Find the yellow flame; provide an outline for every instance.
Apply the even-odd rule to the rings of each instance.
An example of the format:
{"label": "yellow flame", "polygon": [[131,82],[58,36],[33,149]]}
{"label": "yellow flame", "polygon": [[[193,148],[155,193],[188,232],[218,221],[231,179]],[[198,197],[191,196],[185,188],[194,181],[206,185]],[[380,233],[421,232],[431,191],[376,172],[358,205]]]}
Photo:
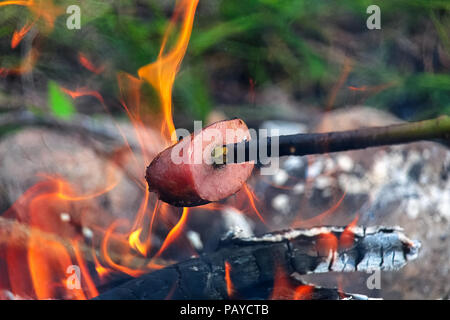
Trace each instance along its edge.
{"label": "yellow flame", "polygon": [[166,45],[169,37],[172,33],[176,21],[173,19],[166,30],[158,57],[156,61],[148,65],[142,67],[137,71],[140,78],[145,80],[156,89],[160,97],[164,118],[164,122],[160,132],[169,134],[165,137],[170,138],[175,130],[172,115],[172,90],[174,81],[182,60],[185,54],[189,41],[191,33],[198,0],[180,0],[177,5],[176,11],[183,10],[183,20],[178,38],[175,45],[169,52],[165,53]]}
{"label": "yellow flame", "polygon": [[[63,290],[65,298],[86,299],[98,295],[98,291],[92,278],[90,278],[83,238],[79,237],[78,222],[74,217],[74,223],[63,222],[59,217],[61,212],[73,211],[75,217],[83,213],[81,208],[88,205],[98,197],[112,191],[121,181],[112,174],[107,174],[107,180],[104,187],[87,194],[78,194],[68,181],[62,179],[44,175],[46,181],[33,187],[11,212],[18,217],[21,212],[26,221],[30,220],[30,226],[69,239],[70,247],[58,240],[48,239],[37,232],[30,232],[26,250],[7,250],[8,270],[17,270],[16,274],[25,275],[26,280],[18,277],[11,277],[11,287],[20,289],[24,288],[25,297],[33,294],[40,299],[60,297]],[[151,158],[144,147],[151,141],[141,129],[145,127],[140,110],[140,85],[145,81],[154,87],[160,98],[162,111],[164,116],[161,132],[162,138],[170,138],[175,129],[172,117],[172,90],[174,81],[188,46],[198,0],[178,0],[174,16],[165,33],[157,61],[138,69],[140,79],[130,76],[118,77],[121,90],[128,88],[130,105],[123,105],[135,130],[139,146],[141,148],[144,160],[138,162],[125,138],[125,143],[136,161],[137,166],[143,166]],[[120,219],[113,221],[106,230],[92,222],[95,231],[102,235],[98,257],[93,241],[92,246],[92,257],[99,279],[103,281],[108,273],[117,271],[137,277],[146,272],[163,267],[156,258],[170,246],[182,235],[188,218],[188,209],[184,208],[181,218],[170,231],[160,249],[146,265],[134,263],[138,254],[134,251],[130,253],[130,247],[146,257],[152,247],[151,236],[154,225],[159,218],[166,219],[173,212],[169,205],[160,205],[159,200],[155,203],[151,217],[148,206],[150,194],[146,189],[145,194],[140,205],[132,228],[128,228],[131,221]],[[53,0],[31,0],[27,1],[0,1],[0,6],[13,5],[25,6],[33,15],[34,20],[13,34],[11,46],[16,47],[33,26],[38,27],[37,20],[44,20],[47,32],[53,28],[55,19],[65,12],[54,4]],[[39,56],[38,48],[32,48],[20,64],[9,69],[0,68],[0,76],[25,73],[31,71]],[[83,276],[87,275],[82,280],[83,288],[73,291],[65,290],[66,268],[74,263],[80,266]],[[86,95],[96,97],[107,110],[106,104],[100,93],[86,88],[73,91],[64,89],[73,99]],[[79,63],[94,72],[101,72],[82,55]],[[168,45],[169,40],[174,34],[176,30],[176,40],[173,45]],[[18,268],[23,265],[27,269],[26,274]],[[118,231],[119,227],[126,227],[127,232]],[[86,201],[78,208],[76,201]],[[149,226],[144,225],[150,219]],[[118,127],[120,134],[125,136]]]}
{"label": "yellow flame", "polygon": [[128,239],[130,246],[135,249],[139,252],[144,256],[145,256],[147,252],[146,253],[147,249],[145,243],[141,242],[140,238],[139,238],[142,232],[142,228],[139,228],[131,233]]}
{"label": "yellow flame", "polygon": [[182,215],[180,219],[176,225],[174,226],[166,237],[165,240],[155,257],[159,257],[177,238],[181,235],[184,227],[187,221],[187,220],[189,209],[188,207],[184,207],[183,210]]}
{"label": "yellow flame", "polygon": [[0,2],[0,6],[16,5],[21,6],[30,6],[34,4],[34,1],[32,0],[28,0],[30,1],[4,1]]}

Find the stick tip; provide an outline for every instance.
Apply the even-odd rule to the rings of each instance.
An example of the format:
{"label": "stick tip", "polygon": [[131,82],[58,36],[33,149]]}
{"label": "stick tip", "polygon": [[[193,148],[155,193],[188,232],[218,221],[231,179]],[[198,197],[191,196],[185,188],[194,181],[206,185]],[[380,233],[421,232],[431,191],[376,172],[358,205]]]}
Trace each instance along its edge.
{"label": "stick tip", "polygon": [[226,146],[218,146],[212,149],[211,155],[213,162],[213,164],[218,165],[222,165],[226,163],[226,157],[228,150]]}

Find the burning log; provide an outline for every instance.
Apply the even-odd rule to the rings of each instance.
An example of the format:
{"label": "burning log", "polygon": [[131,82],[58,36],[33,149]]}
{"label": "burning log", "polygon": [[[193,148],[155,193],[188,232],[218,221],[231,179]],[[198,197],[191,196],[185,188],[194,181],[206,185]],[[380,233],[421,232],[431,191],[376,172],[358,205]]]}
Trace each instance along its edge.
{"label": "burning log", "polygon": [[[356,227],[351,229],[338,227],[320,227],[306,230],[296,229],[288,231],[268,234],[259,237],[241,238],[235,235],[225,239],[215,253],[188,260],[137,278],[100,295],[98,299],[163,299],[169,296],[174,299],[228,299],[237,296],[241,298],[255,298],[255,292],[268,292],[273,286],[277,268],[282,268],[288,274],[303,274],[335,271],[340,272],[362,271],[369,272],[376,270],[392,271],[400,269],[409,261],[416,258],[420,246],[419,242],[410,240],[397,228],[380,227],[367,229]],[[234,294],[230,293],[229,281],[232,281]]]}

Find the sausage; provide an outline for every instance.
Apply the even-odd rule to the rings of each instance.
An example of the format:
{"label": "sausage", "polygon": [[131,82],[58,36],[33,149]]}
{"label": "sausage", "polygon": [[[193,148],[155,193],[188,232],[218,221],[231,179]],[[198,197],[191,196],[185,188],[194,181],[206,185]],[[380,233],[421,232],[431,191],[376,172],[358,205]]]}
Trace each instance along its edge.
{"label": "sausage", "polygon": [[234,163],[219,165],[212,163],[211,152],[215,147],[251,139],[250,134],[245,122],[240,119],[235,119],[216,122],[189,136],[184,138],[172,146],[164,150],[156,156],[146,170],[146,178],[150,192],[156,192],[161,200],[175,206],[191,207],[205,204],[223,199],[237,192],[250,176],[254,166],[254,162]]}

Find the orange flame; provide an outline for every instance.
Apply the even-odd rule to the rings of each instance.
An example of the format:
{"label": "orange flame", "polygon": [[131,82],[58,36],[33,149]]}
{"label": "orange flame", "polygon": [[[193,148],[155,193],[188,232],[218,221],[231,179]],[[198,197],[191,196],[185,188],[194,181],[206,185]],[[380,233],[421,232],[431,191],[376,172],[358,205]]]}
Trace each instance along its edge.
{"label": "orange flame", "polygon": [[280,265],[276,265],[275,270],[273,290],[270,299],[273,300],[301,300],[310,299],[314,290],[314,287],[309,285],[296,285],[294,281],[287,275],[285,270]]}
{"label": "orange flame", "polygon": [[294,293],[293,300],[304,300],[311,299],[314,289],[314,286],[308,285],[301,285],[296,288]]}
{"label": "orange flame", "polygon": [[[61,244],[55,241],[49,241],[43,238],[37,233],[32,232],[28,246],[28,261],[30,270],[30,274],[32,279],[36,295],[38,299],[49,299],[55,296],[56,291],[61,284],[58,285],[58,279],[65,279],[67,275],[63,272],[72,265],[72,262],[66,248]],[[85,295],[80,289],[75,286],[73,291],[72,291],[77,299],[85,299]],[[47,252],[52,252],[56,257],[50,256]]]}
{"label": "orange flame", "polygon": [[[10,288],[12,293],[25,297],[34,297],[40,299],[62,298],[83,299],[95,297],[98,292],[95,281],[104,280],[109,273],[117,271],[135,276],[163,267],[156,258],[163,253],[182,236],[189,212],[185,207],[180,219],[170,231],[162,245],[150,261],[142,259],[151,252],[151,237],[154,226],[161,216],[165,220],[174,216],[175,209],[156,200],[152,213],[149,212],[150,194],[146,187],[133,223],[128,220],[118,219],[111,222],[107,228],[94,224],[90,226],[91,238],[85,241],[80,227],[86,225],[81,222],[86,207],[95,206],[95,202],[98,197],[112,191],[121,181],[117,179],[110,179],[109,175],[104,187],[89,193],[81,194],[66,180],[45,175],[43,181],[30,188],[4,215],[30,228],[25,245],[18,248],[16,244],[9,243],[5,252],[0,250],[0,257],[7,262],[8,280],[0,279],[0,286]],[[144,80],[154,87],[159,95],[164,118],[162,123],[161,136],[166,144],[174,129],[171,98],[173,84],[188,45],[198,0],[179,0],[174,15],[165,33],[157,61],[138,69],[139,79],[124,73],[118,74],[122,105],[133,126],[143,159],[136,157],[120,127],[116,125],[136,165],[141,172],[151,158],[147,148],[149,141],[156,141],[143,129],[148,125],[145,121],[152,116],[145,113],[141,106],[142,98],[140,90]],[[47,28],[43,31],[49,32],[54,26],[55,20],[64,11],[49,0],[1,1],[0,6],[13,5],[25,6],[34,14],[34,20],[12,35],[11,46],[15,48],[36,23],[40,19],[44,19]],[[36,48],[32,48],[20,64],[12,68],[0,68],[0,76],[19,75],[31,71],[35,64],[39,55]],[[87,87],[83,87],[76,90],[63,89],[63,91],[74,99],[84,96],[91,96],[97,99],[109,113],[105,101],[100,93]],[[105,66],[96,66],[88,58],[86,54],[80,52],[77,57],[81,65],[95,74],[103,72]],[[67,271],[71,265],[78,266],[82,275],[79,287],[69,288],[70,283]],[[169,48],[168,41],[175,33],[175,28],[179,28],[176,42]],[[89,267],[95,267],[98,276],[94,282],[89,272]],[[118,163],[117,155],[113,155],[112,163]]]}
{"label": "orange flame", "polygon": [[129,275],[135,277],[140,276],[146,272],[143,270],[137,270],[120,264],[115,262],[109,253],[108,246],[110,242],[110,238],[112,237],[115,230],[121,225],[127,225],[129,221],[121,219],[114,221],[111,225],[107,230],[103,238],[101,246],[101,251],[104,258],[107,264],[112,268]]}
{"label": "orange flame", "polygon": [[359,218],[358,214],[353,221],[345,228],[341,235],[339,239],[339,248],[346,249],[347,249],[353,246],[354,242],[354,237],[355,237],[353,229],[356,227]]}
{"label": "orange flame", "polygon": [[81,277],[80,281],[82,280],[86,282],[88,297],[88,298],[92,298],[97,296],[99,294],[97,289],[91,277],[85,275],[89,275],[88,267],[87,266],[84,258],[81,252],[79,240],[75,240],[73,241],[72,242],[72,246],[74,250],[76,259],[77,260],[77,264],[80,268],[82,277]]}
{"label": "orange flame", "polygon": [[319,235],[317,241],[316,245],[316,249],[320,256],[328,256],[333,255],[337,252],[338,244],[338,239],[333,233],[329,232],[327,233],[323,233]]}
{"label": "orange flame", "polygon": [[54,3],[52,0],[27,0],[29,1],[21,0],[15,0],[17,1],[11,0],[13,1],[0,1],[0,7],[3,6],[15,5],[28,7],[28,8],[34,15],[35,21],[40,18],[44,19],[47,25],[48,31],[53,30],[55,20],[66,11],[63,8],[56,5]]}
{"label": "orange flame", "polygon": [[[11,41],[11,47],[15,49],[25,36],[31,29],[39,18],[42,18],[46,23],[46,32],[50,32],[54,28],[54,24],[57,17],[64,13],[63,8],[55,5],[52,0],[34,0],[24,1],[19,0],[15,1],[0,1],[0,7],[14,5],[27,7],[31,11],[34,16],[34,20],[30,23],[25,25],[22,29],[14,32]],[[18,66],[11,68],[0,68],[0,76],[4,77],[8,75],[19,75],[30,72],[37,61],[38,55],[36,48],[32,48],[23,61]]]}
{"label": "orange flame", "polygon": [[172,229],[166,237],[164,242],[155,257],[159,257],[182,233],[184,227],[186,223],[188,216],[189,208],[185,207],[183,209],[182,215],[179,221],[178,222]]}
{"label": "orange flame", "polygon": [[103,72],[105,67],[104,66],[96,67],[86,56],[86,55],[80,52],[78,55],[78,58],[81,65],[88,70],[96,74],[99,74]]}
{"label": "orange flame", "polygon": [[302,220],[298,219],[294,220],[291,225],[292,228],[304,228],[311,227],[317,225],[323,225],[325,218],[332,214],[339,208],[343,201],[346,195],[346,192],[344,192],[340,199],[335,203],[332,207],[316,216],[309,219]]}
{"label": "orange flame", "polygon": [[[174,81],[182,60],[186,52],[191,33],[198,0],[180,0],[177,5],[176,9],[176,13],[165,33],[160,51],[156,61],[139,69],[138,74],[140,78],[145,80],[154,87],[157,91],[161,100],[162,107],[165,121],[161,131],[167,134],[166,136],[169,140],[175,130],[172,117],[172,90]],[[183,12],[183,19],[178,38],[175,45],[169,52],[165,53],[166,47],[168,40],[171,35],[176,23],[176,19],[179,12]]]}
{"label": "orange flame", "polygon": [[231,270],[231,266],[229,262],[227,261],[225,261],[225,280],[227,289],[227,293],[229,298],[233,297],[235,291],[234,286],[232,282],[230,274]]}
{"label": "orange flame", "polygon": [[[10,278],[10,285],[13,292],[21,296],[32,297],[39,299],[49,299],[57,297],[81,299],[98,295],[80,250],[77,229],[66,219],[62,219],[62,215],[71,216],[72,207],[66,198],[61,197],[61,184],[68,184],[57,179],[40,182],[30,189],[5,213],[5,217],[29,224],[30,230],[27,236],[26,248],[17,248],[17,244],[13,243],[7,245],[6,256]],[[72,278],[67,274],[72,266],[80,267],[80,274],[75,273]],[[73,286],[70,286],[70,279],[74,280]],[[69,253],[73,249],[73,256]],[[27,273],[23,268],[28,268]],[[62,239],[68,239],[67,243]]]}
{"label": "orange flame", "polygon": [[89,96],[95,97],[97,100],[103,104],[105,103],[103,98],[101,94],[99,92],[85,88],[80,88],[76,90],[70,90],[66,88],[61,88],[62,91],[69,95],[72,99],[76,99],[80,97]]}
{"label": "orange flame", "polygon": [[42,18],[46,22],[47,28],[47,32],[51,31],[54,27],[55,21],[59,16],[65,13],[65,9],[56,5],[53,0],[38,0],[36,1],[29,1],[27,6],[28,6],[30,10],[34,15],[36,19]]}
{"label": "orange flame", "polygon": [[100,262],[98,259],[95,249],[92,249],[92,254],[93,260],[95,267],[97,273],[100,279],[101,280],[102,280],[110,273],[110,269],[105,268]]}
{"label": "orange flame", "polygon": [[397,84],[394,82],[389,82],[389,83],[372,86],[368,86],[364,85],[359,87],[353,86],[348,86],[347,88],[351,91],[367,92],[372,93],[378,93],[395,85]]}
{"label": "orange flame", "polygon": [[[110,178],[108,174],[108,180],[101,189],[81,194],[67,180],[45,176],[46,180],[30,188],[12,208],[10,217],[30,227],[26,248],[19,249],[8,247],[4,255],[9,277],[7,282],[14,294],[41,299],[60,298],[87,299],[98,295],[96,281],[103,282],[111,272],[121,272],[135,277],[163,266],[158,258],[183,237],[189,213],[189,208],[183,208],[180,219],[175,223],[175,219],[179,217],[179,211],[152,198],[146,187],[134,219],[111,219],[101,225],[88,225],[96,233],[88,240],[84,240],[80,227],[85,225],[79,221],[84,212],[80,207],[94,206],[98,197],[112,191],[122,181]],[[140,173],[153,155],[146,150],[151,141],[157,141],[142,128],[148,127],[148,122],[153,116],[144,111],[145,97],[140,90],[145,80],[159,95],[163,118],[161,132],[157,134],[157,139],[163,138],[166,144],[175,129],[172,116],[172,90],[174,82],[187,48],[192,30],[198,0],[178,0],[174,16],[164,34],[160,51],[156,61],[140,68],[138,72],[139,78],[123,73],[117,75],[120,92],[120,102],[134,129],[142,157],[135,155],[120,127],[116,125]],[[2,1],[0,5],[23,5],[33,12],[35,20],[14,33],[11,46],[16,47],[38,19],[44,19],[48,30],[54,26],[55,19],[62,12],[51,0],[32,1]],[[0,69],[0,75],[21,74],[32,70],[38,57],[38,51],[34,47],[19,66],[9,69]],[[87,87],[82,87],[75,90],[63,89],[65,93],[76,99],[83,96],[93,96],[109,112],[103,97],[100,93]],[[171,228],[159,249],[152,247],[151,239],[153,228],[161,221]],[[79,266],[82,275],[80,288],[69,289],[67,270],[71,265]],[[256,205],[258,200],[253,191],[245,184],[242,194],[247,196],[246,201],[261,221],[265,222]],[[77,57],[81,65],[95,74],[103,72],[105,66],[96,66],[88,59],[86,54],[80,52]],[[225,278],[228,294],[231,298],[236,292],[231,279],[231,265],[225,261]],[[305,298],[308,293],[308,286],[292,287],[290,298]],[[227,205],[221,204],[209,204],[200,210],[221,210]],[[94,278],[89,273],[89,267],[95,267]],[[169,39],[173,38],[177,34],[174,44],[169,47]],[[48,234],[58,236],[48,238]],[[252,91],[255,85],[251,82]]]}
{"label": "orange flame", "polygon": [[248,183],[244,183],[243,185],[243,189],[247,196],[251,206],[253,210],[261,221],[265,224],[267,223],[265,221],[261,214],[257,208],[255,202],[255,198],[257,201],[257,197],[247,184]]}
{"label": "orange flame", "polygon": [[79,195],[77,196],[71,195],[72,192],[69,184],[63,180],[59,179],[54,179],[58,187],[58,191],[56,194],[57,197],[64,200],[71,201],[78,201],[87,200],[91,199],[96,198],[110,191],[116,187],[119,181],[118,180],[110,184],[103,189],[98,191],[93,192],[85,195]]}
{"label": "orange flame", "polygon": [[338,294],[341,300],[344,300],[346,297],[344,289],[343,280],[342,274],[338,274],[337,278],[338,290]]}
{"label": "orange flame", "polygon": [[14,31],[11,42],[11,48],[13,49],[17,47],[18,45],[29,31],[30,31],[33,26],[35,22],[36,21],[34,21],[30,23],[25,25],[23,28],[18,31]]}

